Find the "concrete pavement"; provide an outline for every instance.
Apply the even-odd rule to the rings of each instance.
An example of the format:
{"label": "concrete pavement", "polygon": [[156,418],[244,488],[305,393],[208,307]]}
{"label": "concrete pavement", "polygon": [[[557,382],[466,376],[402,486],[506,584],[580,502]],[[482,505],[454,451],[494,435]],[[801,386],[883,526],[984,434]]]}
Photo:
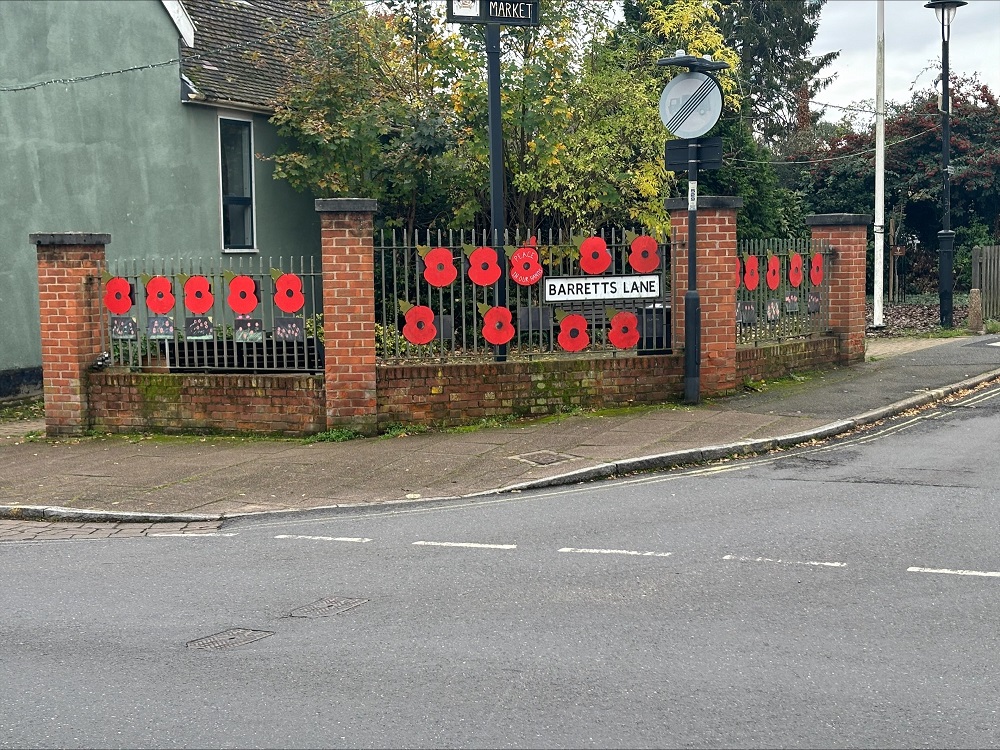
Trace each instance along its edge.
{"label": "concrete pavement", "polygon": [[194,531],[211,531],[221,519],[238,515],[460,497],[577,482],[641,470],[665,468],[735,455],[759,452],[838,434],[1000,377],[1000,336],[974,336],[952,339],[870,339],[866,362],[850,368],[837,368],[748,389],[740,394],[691,407],[678,405],[579,414],[503,426],[355,440],[341,443],[207,437],[109,436],[53,441],[24,435],[43,430],[41,422],[0,423],[0,516],[6,525],[38,520],[117,523],[154,523],[191,524]]}

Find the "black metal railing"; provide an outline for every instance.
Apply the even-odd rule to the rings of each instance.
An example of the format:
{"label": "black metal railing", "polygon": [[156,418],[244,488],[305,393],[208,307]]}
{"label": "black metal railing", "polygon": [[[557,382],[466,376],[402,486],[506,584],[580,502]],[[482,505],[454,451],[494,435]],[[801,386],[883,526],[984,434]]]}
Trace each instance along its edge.
{"label": "black metal railing", "polygon": [[315,258],[267,259],[257,256],[231,256],[210,264],[203,260],[128,260],[108,262],[102,281],[102,348],[110,354],[110,365],[183,371],[270,372],[317,372],[323,369],[321,277]]}
{"label": "black metal railing", "polygon": [[376,313],[376,346],[380,363],[464,358],[486,359],[498,356],[522,359],[584,352],[612,356],[666,351],[669,347],[669,250],[646,233],[614,229],[590,237],[582,233],[510,231],[495,245],[487,232],[441,231],[416,233],[380,232],[375,239]]}
{"label": "black metal railing", "polygon": [[733,283],[737,284],[736,339],[738,345],[754,345],[824,334],[829,331],[828,264],[830,249],[828,244],[808,239],[739,240],[733,270]]}

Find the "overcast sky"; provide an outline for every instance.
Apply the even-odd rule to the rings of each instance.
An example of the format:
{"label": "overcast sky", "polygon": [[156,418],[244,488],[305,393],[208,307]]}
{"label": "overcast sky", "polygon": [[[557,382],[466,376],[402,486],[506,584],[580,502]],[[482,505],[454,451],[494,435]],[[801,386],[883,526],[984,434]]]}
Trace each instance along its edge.
{"label": "overcast sky", "polygon": [[[867,99],[874,100],[877,27],[877,0],[828,0],[822,11],[818,32],[812,50],[814,54],[840,50],[840,56],[828,70],[837,73],[834,83],[815,97],[818,101],[844,106]],[[907,102],[914,79],[919,90],[932,86],[940,71],[941,29],[933,10],[923,7],[925,0],[885,0],[884,23],[885,51],[885,94],[887,101]],[[949,48],[950,68],[953,74],[978,72],[980,79],[989,85],[994,93],[1000,94],[1000,0],[970,0],[968,5],[958,9],[952,25]],[[840,119],[841,111],[830,108],[824,119],[835,121]]]}

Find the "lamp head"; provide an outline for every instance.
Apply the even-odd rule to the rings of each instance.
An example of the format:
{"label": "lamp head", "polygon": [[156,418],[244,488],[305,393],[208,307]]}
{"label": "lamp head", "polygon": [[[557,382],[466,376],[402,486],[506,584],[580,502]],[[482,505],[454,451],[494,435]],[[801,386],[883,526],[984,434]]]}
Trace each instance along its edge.
{"label": "lamp head", "polygon": [[933,9],[938,20],[942,27],[950,27],[958,8],[968,4],[966,0],[931,0],[924,5],[924,7]]}

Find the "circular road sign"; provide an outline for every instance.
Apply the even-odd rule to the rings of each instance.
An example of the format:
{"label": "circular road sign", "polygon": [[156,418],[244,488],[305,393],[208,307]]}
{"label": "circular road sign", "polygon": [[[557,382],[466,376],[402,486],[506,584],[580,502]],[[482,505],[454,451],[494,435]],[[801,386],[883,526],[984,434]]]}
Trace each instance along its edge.
{"label": "circular road sign", "polygon": [[703,73],[689,72],[678,75],[669,82],[662,91],[659,104],[660,117],[670,134],[678,138],[696,138],[705,134],[717,123],[722,111],[722,96],[720,88],[715,79]]}

